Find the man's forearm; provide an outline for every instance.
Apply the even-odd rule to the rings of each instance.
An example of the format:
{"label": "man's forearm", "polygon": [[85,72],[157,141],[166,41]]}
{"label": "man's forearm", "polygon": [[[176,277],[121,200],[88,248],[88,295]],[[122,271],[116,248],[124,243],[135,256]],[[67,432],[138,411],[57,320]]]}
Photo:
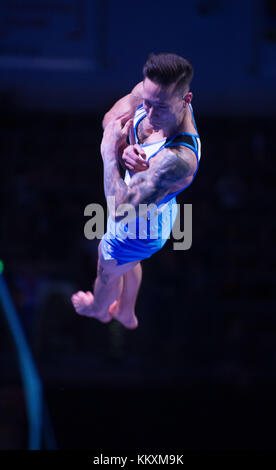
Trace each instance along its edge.
{"label": "man's forearm", "polygon": [[111,146],[107,146],[102,149],[102,153],[104,166],[104,190],[106,199],[109,197],[115,197],[115,209],[121,204],[125,202],[127,198],[128,191],[128,187],[121,177],[118,165],[117,154],[119,150],[117,147]]}
{"label": "man's forearm", "polygon": [[120,176],[117,155],[119,150],[117,146],[108,142],[103,139],[101,147],[101,151],[104,165],[104,190],[110,213],[116,221],[120,221],[123,217],[124,212],[131,208],[132,212],[128,215],[130,219],[142,216],[147,213],[147,205],[151,204],[155,205],[157,201],[161,199],[165,195],[164,190],[161,184],[155,180],[159,173],[156,170],[153,175],[147,177],[144,172],[136,173],[128,186]]}

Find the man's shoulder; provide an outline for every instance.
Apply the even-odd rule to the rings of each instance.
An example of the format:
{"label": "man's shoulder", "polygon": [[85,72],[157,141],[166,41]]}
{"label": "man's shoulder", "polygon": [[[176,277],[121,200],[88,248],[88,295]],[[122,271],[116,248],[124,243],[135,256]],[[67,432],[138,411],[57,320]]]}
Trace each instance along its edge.
{"label": "man's shoulder", "polygon": [[135,87],[131,90],[130,94],[138,100],[141,100],[141,104],[143,100],[143,81],[142,81],[135,85]]}
{"label": "man's shoulder", "polygon": [[140,82],[132,89],[129,95],[129,98],[132,108],[135,110],[142,105],[143,101],[143,82]]}

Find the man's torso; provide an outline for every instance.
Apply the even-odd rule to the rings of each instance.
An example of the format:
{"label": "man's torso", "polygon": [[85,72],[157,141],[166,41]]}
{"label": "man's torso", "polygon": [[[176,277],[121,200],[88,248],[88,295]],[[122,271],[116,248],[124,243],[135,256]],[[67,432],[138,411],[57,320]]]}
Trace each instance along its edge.
{"label": "man's torso", "polygon": [[[153,131],[152,127],[149,122],[142,104],[136,110],[134,117],[134,131],[130,142],[132,145],[136,143],[143,147],[143,149],[147,156],[148,166],[153,165],[158,163],[155,158],[150,158],[153,156],[158,158],[159,151],[163,149],[164,145],[173,136],[164,136],[164,131]],[[189,137],[189,139],[196,139],[199,152],[195,152],[190,145],[184,146],[183,143],[179,145],[174,144],[168,146],[170,151],[173,151],[179,158],[187,159],[188,156],[194,168],[194,173],[186,177],[172,185],[170,193],[173,193],[187,187],[192,181],[198,165],[198,161],[200,158],[200,141],[195,124],[191,105],[189,105],[182,123],[176,131],[174,135],[187,134],[194,137]],[[127,176],[125,180],[127,185],[132,175],[131,172],[127,172]]]}

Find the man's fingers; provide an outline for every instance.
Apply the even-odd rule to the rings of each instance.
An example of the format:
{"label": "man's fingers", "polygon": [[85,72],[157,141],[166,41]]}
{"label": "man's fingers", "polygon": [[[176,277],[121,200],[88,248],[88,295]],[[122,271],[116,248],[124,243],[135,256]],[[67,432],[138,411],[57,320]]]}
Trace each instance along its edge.
{"label": "man's fingers", "polygon": [[125,163],[129,163],[134,166],[136,166],[138,164],[136,160],[130,156],[126,155],[124,155],[123,154],[122,159]]}
{"label": "man's fingers", "polygon": [[132,171],[134,170],[137,171],[143,171],[149,168],[148,167],[146,160],[146,155],[142,148],[138,145],[136,146],[130,145],[124,149],[122,156],[122,160],[127,168],[127,164],[131,165],[132,168],[128,168]]}
{"label": "man's fingers", "polygon": [[135,171],[135,167],[132,165],[131,165],[127,162],[125,162],[125,164],[126,168],[130,170],[131,171]]}
{"label": "man's fingers", "polygon": [[133,124],[133,119],[129,119],[125,124],[122,130],[122,133],[127,136],[131,127]]}
{"label": "man's fingers", "polygon": [[129,161],[132,163],[130,164],[139,165],[139,167],[143,167],[147,166],[146,160],[144,160],[141,156],[134,153],[128,150],[127,150],[123,152],[122,159],[125,161]]}
{"label": "man's fingers", "polygon": [[146,154],[143,149],[139,144],[136,144],[133,146],[137,154],[139,154],[142,158],[146,158]]}
{"label": "man's fingers", "polygon": [[129,141],[131,145],[134,145],[135,143],[135,138],[134,129],[133,122],[131,127],[130,125],[129,134]]}
{"label": "man's fingers", "polygon": [[147,165],[146,165],[142,162],[138,162],[128,157],[129,158],[122,158],[123,161],[126,166],[129,165],[131,165],[134,169],[138,171],[142,171],[146,169],[147,169]]}
{"label": "man's fingers", "polygon": [[145,171],[147,169],[145,168],[138,168],[136,164],[134,168],[134,166],[129,164],[130,163],[125,163],[125,167],[129,170],[133,172],[133,173]]}

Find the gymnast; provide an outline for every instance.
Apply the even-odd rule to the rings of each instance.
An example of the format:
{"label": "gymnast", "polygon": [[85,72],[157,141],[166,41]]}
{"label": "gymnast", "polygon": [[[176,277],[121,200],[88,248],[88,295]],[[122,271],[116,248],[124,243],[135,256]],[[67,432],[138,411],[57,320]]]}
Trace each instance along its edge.
{"label": "gymnast", "polygon": [[[193,75],[193,68],[190,62],[181,56],[169,53],[151,54],[143,67],[143,81],[137,84],[129,94],[119,100],[105,115],[103,121],[104,132],[101,144],[101,152],[104,169],[104,190],[110,212],[107,223],[107,229],[98,246],[97,276],[94,284],[93,293],[80,291],[72,295],[71,300],[77,313],[107,323],[114,319],[118,321],[128,329],[135,329],[138,325],[135,306],[142,277],[141,261],[151,256],[162,248],[169,237],[177,215],[176,195],[188,187],[193,180],[198,168],[201,152],[201,146],[191,103],[193,97],[190,86]],[[134,207],[135,223],[125,224],[120,207]],[[149,217],[152,213],[147,207],[155,207],[154,223],[146,224],[146,228],[139,230],[139,224],[149,222]],[[120,174],[120,163],[125,170],[124,180]],[[112,198],[115,203],[109,206],[109,202]],[[147,209],[140,213],[140,207]]]}

